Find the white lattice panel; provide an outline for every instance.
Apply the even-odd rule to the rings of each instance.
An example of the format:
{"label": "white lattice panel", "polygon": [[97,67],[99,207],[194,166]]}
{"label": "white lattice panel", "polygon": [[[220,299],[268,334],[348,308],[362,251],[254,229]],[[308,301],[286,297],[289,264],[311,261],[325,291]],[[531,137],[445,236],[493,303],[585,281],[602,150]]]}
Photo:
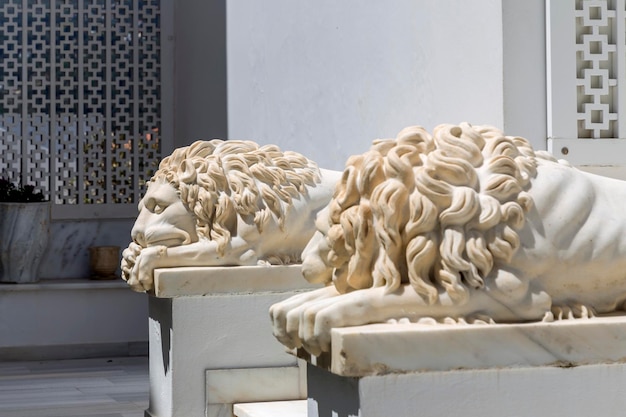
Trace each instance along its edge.
{"label": "white lattice panel", "polygon": [[577,68],[578,129],[578,137],[583,138],[616,138],[617,112],[617,93],[616,64],[617,60],[616,33],[618,26],[616,22],[616,10],[609,9],[609,2],[605,0],[588,0],[577,3],[575,12],[577,32],[576,36]]}
{"label": "white lattice panel", "polygon": [[54,160],[53,182],[56,187],[54,193],[59,200],[73,204],[78,204],[80,200],[78,194],[78,186],[75,173],[78,172],[77,149],[77,142],[78,120],[76,115],[66,114],[57,118],[56,130],[53,135],[54,139],[53,149],[57,150]]}
{"label": "white lattice panel", "polygon": [[626,0],[549,0],[547,11],[548,57],[548,121],[549,149],[559,157],[565,157],[577,165],[589,165],[626,166]]}
{"label": "white lattice panel", "polygon": [[19,181],[33,183],[46,192],[55,203],[74,215],[113,212],[95,206],[130,205],[134,208],[142,192],[143,181],[156,169],[162,150],[161,77],[162,31],[161,0],[2,0],[0,4],[0,117],[0,175]]}
{"label": "white lattice panel", "polygon": [[21,117],[13,115],[15,116],[8,116],[3,119],[3,124],[0,128],[0,135],[2,135],[3,140],[0,141],[0,155],[3,155],[0,159],[0,172],[5,176],[12,178],[19,178],[21,166],[21,143],[20,139],[21,135]]}

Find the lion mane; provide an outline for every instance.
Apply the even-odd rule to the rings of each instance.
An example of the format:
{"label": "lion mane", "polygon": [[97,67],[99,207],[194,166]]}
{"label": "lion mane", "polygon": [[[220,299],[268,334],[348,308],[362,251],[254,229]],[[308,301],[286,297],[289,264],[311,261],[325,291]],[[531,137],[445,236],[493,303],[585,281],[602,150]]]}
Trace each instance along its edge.
{"label": "lion mane", "polygon": [[351,157],[329,207],[327,242],[330,250],[326,258],[327,266],[333,268],[332,281],[340,294],[359,289],[385,286],[388,292],[393,292],[403,283],[410,283],[413,289],[430,305],[438,301],[438,287],[444,289],[454,301],[461,302],[468,297],[468,287],[482,288],[486,277],[497,262],[508,263],[521,243],[517,232],[524,224],[526,214],[534,202],[526,191],[531,178],[536,176],[537,157],[555,160],[545,152],[535,153],[529,143],[521,137],[504,136],[502,132],[492,127],[472,126],[465,123],[459,125],[441,125],[435,129],[432,136],[421,127],[407,127],[393,140],[376,140],[366,154]]}
{"label": "lion mane", "polygon": [[307,191],[306,187],[320,182],[320,173],[316,164],[299,153],[289,151],[283,152],[275,145],[260,146],[253,141],[224,141],[215,139],[210,141],[198,141],[189,146],[176,149],[172,154],[162,160],[157,171],[152,178],[152,182],[163,179],[177,189],[183,202],[196,218],[196,230],[200,237],[215,241],[218,245],[218,252],[222,255],[231,237],[237,234],[237,216],[255,224],[260,234],[273,217],[282,230],[287,208],[291,205],[292,199],[302,197]]}

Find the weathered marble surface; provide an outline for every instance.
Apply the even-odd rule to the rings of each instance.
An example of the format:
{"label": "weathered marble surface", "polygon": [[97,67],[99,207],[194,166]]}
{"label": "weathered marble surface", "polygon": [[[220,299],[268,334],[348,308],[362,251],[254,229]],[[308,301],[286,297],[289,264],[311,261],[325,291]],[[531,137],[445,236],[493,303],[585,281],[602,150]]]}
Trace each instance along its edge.
{"label": "weathered marble surface", "polygon": [[283,367],[250,368],[206,370],[206,391],[209,404],[233,404],[239,402],[277,401],[307,398],[305,364],[302,369],[294,366]]}
{"label": "weathered marble surface", "polygon": [[623,208],[626,197],[626,182],[584,173],[542,151],[535,152],[524,138],[505,135],[494,127],[463,124],[438,126],[431,135],[420,127],[409,127],[400,132],[395,140],[376,140],[368,153],[350,158],[328,209],[320,212],[316,223],[318,230],[303,252],[303,273],[307,280],[333,285],[288,299],[271,307],[275,336],[289,348],[303,347],[315,356],[330,349],[331,329],[405,319],[415,322],[422,318],[506,323],[588,317],[621,310],[626,297],[626,219]]}
{"label": "weathered marble surface", "polygon": [[626,358],[626,315],[588,319],[566,320],[548,323],[544,322],[505,324],[460,325],[456,324],[378,324],[332,329],[331,351],[319,359],[313,358],[314,363],[338,375],[359,377],[378,374],[456,370],[465,369],[484,369],[546,366],[565,367],[601,363],[620,363]]}
{"label": "weathered marble surface", "polygon": [[360,378],[342,377],[313,366],[308,367],[308,417],[324,417],[347,416],[372,417],[388,416],[399,417],[432,416],[461,417],[494,417],[513,416],[517,417],[572,416],[611,416],[622,415],[626,405],[626,398],[623,394],[623,388],[626,383],[626,363],[612,363],[581,366],[566,368],[555,367],[495,368],[484,370],[456,370],[377,375]]}
{"label": "weathered marble surface", "polygon": [[306,397],[306,385],[303,380],[305,369],[299,370],[295,356],[286,353],[284,347],[273,338],[267,312],[270,306],[280,300],[311,289],[311,284],[302,279],[300,265],[264,265],[260,266],[218,267],[187,267],[156,269],[155,294],[148,296],[149,306],[150,368],[151,398],[148,414],[160,417],[196,416],[222,417],[231,415],[233,403],[282,399],[300,399]]}
{"label": "weathered marble surface", "polygon": [[370,417],[380,416],[411,417],[416,415],[458,417],[547,416],[619,415],[626,405],[622,392],[626,379],[626,315],[547,322],[481,325],[392,323],[332,329],[331,352],[312,358],[307,370],[309,407],[307,417],[330,417],[338,415]]}
{"label": "weathered marble surface", "polygon": [[234,415],[237,417],[274,417],[278,416],[301,417],[307,417],[307,400],[295,400],[291,401],[260,402],[252,403],[243,403],[234,405]]}
{"label": "weathered marble surface", "polygon": [[128,241],[128,232],[134,223],[131,219],[110,219],[106,220],[95,220],[73,221],[56,220],[50,224],[50,234],[53,238],[48,240],[48,246],[41,263],[39,274],[41,279],[61,279],[84,278],[88,277],[90,273],[88,247],[95,246],[115,245],[125,247]]}
{"label": "weathered marble surface", "polygon": [[26,203],[2,202],[0,206],[0,282],[27,283],[37,282],[40,278],[39,273],[40,263],[45,252],[49,238],[50,202],[36,202]]}
{"label": "weathered marble surface", "polygon": [[207,142],[199,141],[187,147],[177,149],[168,157],[164,158],[148,186],[148,190],[139,205],[140,212],[131,233],[133,241],[123,253],[122,276],[135,291],[153,291],[153,273],[154,269],[184,266],[206,266],[276,264],[299,263],[302,251],[315,231],[315,215],[328,203],[341,173],[319,169],[315,163],[294,152],[283,152],[271,145],[260,147],[253,142],[212,140]]}
{"label": "weathered marble surface", "polygon": [[321,284],[311,284],[301,278],[301,265],[267,265],[263,266],[199,267],[160,268],[154,271],[154,292],[156,297],[165,298],[219,294],[253,293],[258,292],[281,292],[295,290],[301,291],[319,288]]}

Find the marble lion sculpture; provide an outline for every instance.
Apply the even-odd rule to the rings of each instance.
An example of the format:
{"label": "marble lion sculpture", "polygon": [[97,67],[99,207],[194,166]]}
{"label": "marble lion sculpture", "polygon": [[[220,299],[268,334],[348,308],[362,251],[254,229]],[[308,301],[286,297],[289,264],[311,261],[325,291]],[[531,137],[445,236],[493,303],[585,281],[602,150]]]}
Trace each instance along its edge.
{"label": "marble lion sculpture", "polygon": [[316,223],[318,230],[303,252],[303,274],[308,281],[329,283],[326,287],[294,296],[270,307],[275,336],[290,348],[303,347],[315,356],[329,349],[331,328],[395,321],[426,322],[504,323],[586,317],[618,310],[626,298],[626,183],[585,173],[542,151],[535,152],[524,138],[507,136],[495,128],[465,124],[437,126],[432,136],[420,127],[407,127],[393,140],[376,140],[368,153],[350,158],[331,202],[318,216]]}
{"label": "marble lion sculpture", "polygon": [[260,146],[250,141],[198,141],[187,147],[177,149],[160,163],[158,170],[150,180],[146,194],[139,203],[139,214],[131,232],[133,241],[123,252],[121,267],[123,279],[136,291],[153,291],[153,272],[155,268],[184,266],[208,266],[272,264],[299,262],[302,250],[315,232],[316,213],[327,205],[341,173],[319,169],[315,163],[295,152],[282,152],[274,145]]}

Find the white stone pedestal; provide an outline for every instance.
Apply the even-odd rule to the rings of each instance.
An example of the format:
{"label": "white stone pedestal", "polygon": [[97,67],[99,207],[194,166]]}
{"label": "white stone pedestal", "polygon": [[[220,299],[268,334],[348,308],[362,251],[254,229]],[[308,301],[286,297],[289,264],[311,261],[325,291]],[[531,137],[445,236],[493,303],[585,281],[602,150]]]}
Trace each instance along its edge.
{"label": "white stone pedestal", "polygon": [[358,416],[363,417],[392,416],[396,417],[433,416],[459,417],[609,416],[623,415],[626,408],[626,364],[626,317],[608,317],[585,320],[509,325],[447,325],[435,326],[408,324],[375,325],[333,330],[331,352],[313,360],[308,366],[308,417]]}
{"label": "white stone pedestal", "polygon": [[150,384],[150,405],[145,415],[153,417],[177,417],[232,416],[232,403],[298,399],[306,398],[306,384],[304,372],[300,372],[295,358],[285,352],[285,348],[272,337],[271,323],[268,312],[271,305],[300,291],[313,288],[302,278],[299,265],[288,266],[204,268],[182,268],[160,269],[155,272],[155,294],[149,298]]}

